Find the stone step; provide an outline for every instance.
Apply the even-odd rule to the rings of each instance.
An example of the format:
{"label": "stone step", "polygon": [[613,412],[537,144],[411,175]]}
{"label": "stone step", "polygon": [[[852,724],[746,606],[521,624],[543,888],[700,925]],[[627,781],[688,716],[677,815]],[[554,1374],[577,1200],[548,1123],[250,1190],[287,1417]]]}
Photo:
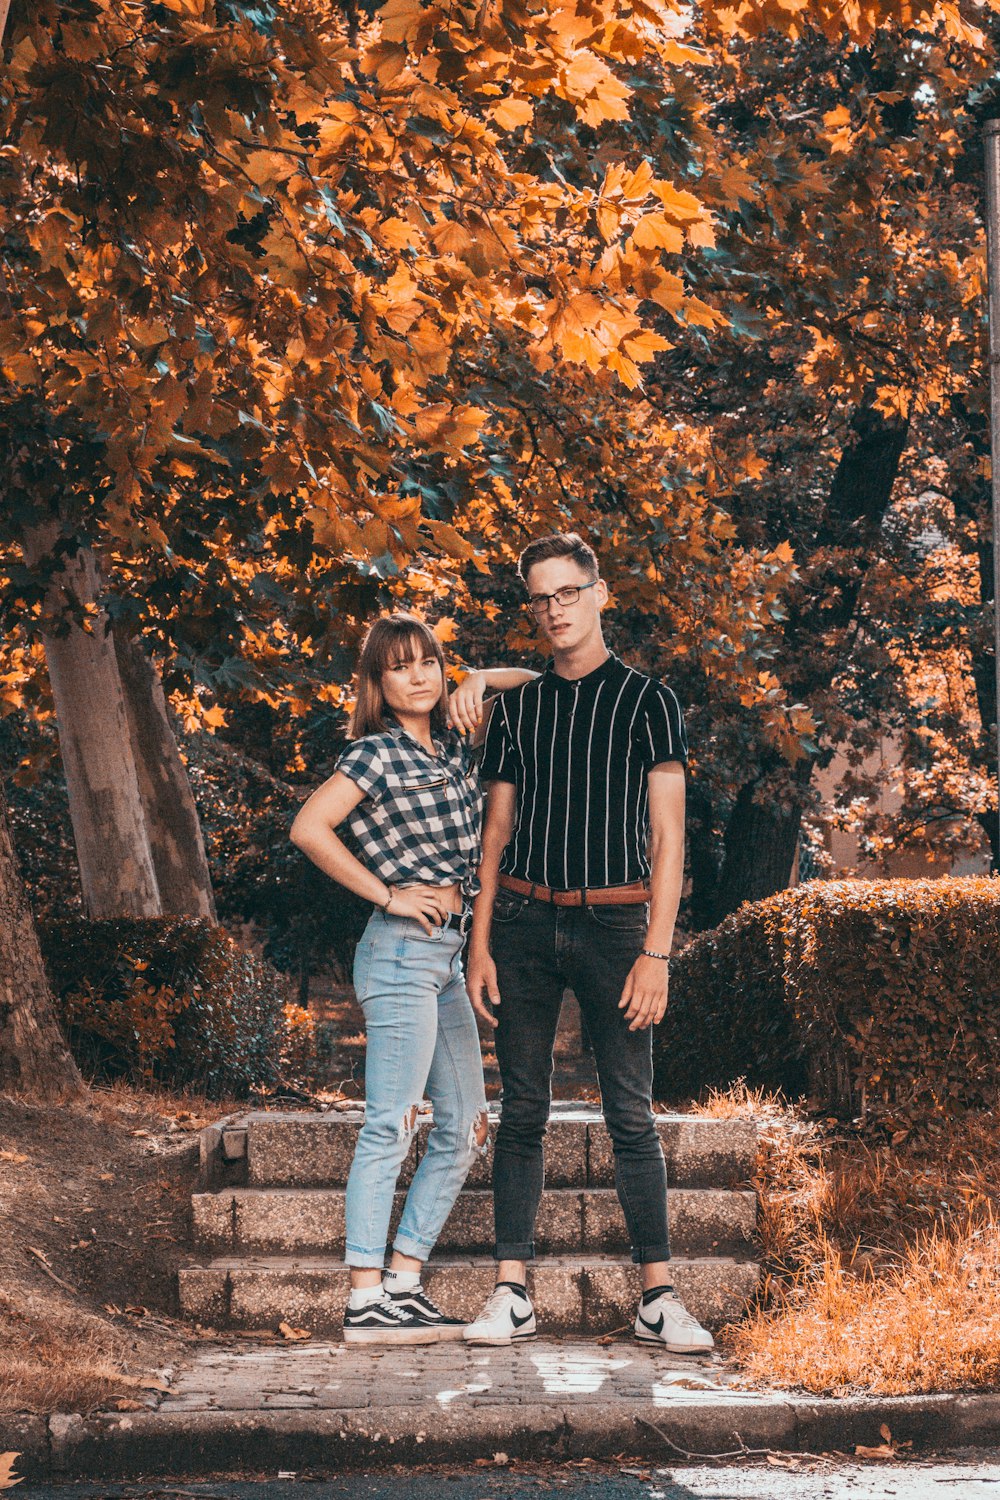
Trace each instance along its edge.
{"label": "stone step", "polygon": [[[341,1187],[345,1184],[363,1114],[360,1110],[327,1114],[255,1112],[247,1115],[225,1132],[229,1152],[246,1151],[246,1182],[252,1186]],[[666,1160],[669,1183],[676,1186],[731,1188],[747,1183],[752,1172],[758,1134],[752,1122],[675,1114],[659,1114],[657,1125]],[[571,1104],[554,1106],[545,1142],[546,1183],[552,1187],[612,1187],[615,1181],[611,1142],[599,1112],[592,1107]],[[492,1179],[492,1128],[490,1146],[474,1165],[465,1185],[471,1190],[488,1187]],[[399,1180],[408,1183],[426,1141],[430,1116],[424,1116]],[[495,1130],[496,1113],[490,1112]]]}
{"label": "stone step", "polygon": [[[196,1244],[217,1251],[247,1251],[255,1253],[343,1252],[345,1229],[343,1189],[240,1188],[192,1195]],[[674,1188],[668,1197],[671,1243],[678,1255],[749,1255],[756,1221],[756,1195],[750,1191]],[[541,1252],[618,1252],[628,1247],[624,1220],[616,1193],[608,1189],[545,1189],[536,1224],[536,1248]],[[475,1190],[461,1193],[439,1239],[440,1250],[489,1253],[493,1244],[493,1204],[491,1191]],[[401,1212],[405,1194],[396,1193],[393,1230]]]}
{"label": "stone step", "polygon": [[[333,1257],[248,1259],[217,1259],[207,1265],[182,1267],[179,1274],[181,1308],[185,1317],[213,1328],[276,1329],[282,1320],[321,1335],[340,1331],[349,1285],[348,1268]],[[626,1263],[610,1264],[605,1257],[553,1257],[536,1261],[529,1267],[528,1282],[542,1332],[609,1332],[633,1324],[640,1290],[638,1268]],[[738,1318],[757,1289],[761,1272],[755,1263],[720,1257],[672,1260],[672,1273],[677,1289],[693,1315],[713,1329]],[[448,1314],[473,1319],[493,1287],[495,1267],[491,1259],[439,1258],[427,1262],[423,1283]]]}

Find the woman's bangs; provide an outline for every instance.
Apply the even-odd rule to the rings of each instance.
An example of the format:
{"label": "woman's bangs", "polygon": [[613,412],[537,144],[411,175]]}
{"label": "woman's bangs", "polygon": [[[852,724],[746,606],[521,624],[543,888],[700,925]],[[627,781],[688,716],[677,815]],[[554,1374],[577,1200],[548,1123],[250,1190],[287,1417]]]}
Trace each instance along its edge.
{"label": "woman's bangs", "polygon": [[388,634],[384,644],[382,670],[400,667],[431,656],[438,658],[439,653],[437,643],[431,632],[412,625],[408,622]]}

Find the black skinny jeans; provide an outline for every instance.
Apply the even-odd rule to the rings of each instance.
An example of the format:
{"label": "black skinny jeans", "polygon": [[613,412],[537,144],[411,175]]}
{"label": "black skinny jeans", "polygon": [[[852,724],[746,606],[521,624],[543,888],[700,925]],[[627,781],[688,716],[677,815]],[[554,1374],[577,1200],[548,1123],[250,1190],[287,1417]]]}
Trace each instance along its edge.
{"label": "black skinny jeans", "polygon": [[494,910],[492,944],[501,1002],[497,1011],[496,1052],[503,1085],[502,1112],[494,1146],[495,1259],[527,1260],[534,1257],[534,1227],[544,1180],[542,1143],[550,1110],[554,1043],[564,987],[570,987],[577,997],[594,1050],[604,1115],[614,1149],[616,1186],[631,1241],[633,1262],[646,1263],[669,1260],[666,1171],[651,1107],[652,1073],[652,1028],[630,1032],[619,1003],[624,983],[644,941],[647,912],[643,905],[565,908],[499,889]]}

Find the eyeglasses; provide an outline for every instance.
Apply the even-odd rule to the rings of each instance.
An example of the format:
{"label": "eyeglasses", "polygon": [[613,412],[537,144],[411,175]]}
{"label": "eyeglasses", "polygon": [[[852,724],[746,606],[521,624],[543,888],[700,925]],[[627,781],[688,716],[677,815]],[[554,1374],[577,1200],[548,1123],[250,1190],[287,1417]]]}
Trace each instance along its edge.
{"label": "eyeglasses", "polygon": [[562,607],[568,607],[574,605],[578,602],[581,592],[596,586],[598,579],[583,586],[569,586],[562,588],[551,594],[539,594],[530,596],[527,602],[532,613],[537,617],[543,616],[553,602]]}

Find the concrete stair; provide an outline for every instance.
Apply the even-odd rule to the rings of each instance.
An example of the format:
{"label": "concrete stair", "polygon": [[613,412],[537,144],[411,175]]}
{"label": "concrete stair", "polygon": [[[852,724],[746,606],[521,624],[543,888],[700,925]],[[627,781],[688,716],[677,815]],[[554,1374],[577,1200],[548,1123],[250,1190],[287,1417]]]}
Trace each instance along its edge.
{"label": "concrete stair", "polygon": [[[202,1132],[202,1175],[192,1203],[195,1246],[205,1258],[179,1271],[181,1308],[186,1316],[213,1327],[274,1328],[282,1320],[325,1334],[339,1329],[349,1277],[343,1263],[344,1187],[363,1113],[353,1110],[323,1114],[253,1112],[221,1122]],[[633,1320],[639,1275],[629,1260],[625,1224],[615,1191],[611,1144],[598,1111],[582,1104],[555,1104],[546,1142],[546,1183],[537,1223],[538,1259],[528,1277],[542,1326],[548,1331],[611,1331]],[[756,1148],[756,1130],[750,1122],[663,1114],[657,1120],[670,1182],[669,1211],[675,1281],[690,1310],[711,1327],[738,1317],[760,1280],[754,1245],[756,1195],[747,1187]],[[493,1285],[491,1145],[472,1170],[427,1269],[424,1282],[450,1313],[471,1318]],[[399,1180],[404,1190],[424,1147],[430,1117],[423,1119]],[[401,1211],[404,1191],[396,1197],[395,1221]]]}

